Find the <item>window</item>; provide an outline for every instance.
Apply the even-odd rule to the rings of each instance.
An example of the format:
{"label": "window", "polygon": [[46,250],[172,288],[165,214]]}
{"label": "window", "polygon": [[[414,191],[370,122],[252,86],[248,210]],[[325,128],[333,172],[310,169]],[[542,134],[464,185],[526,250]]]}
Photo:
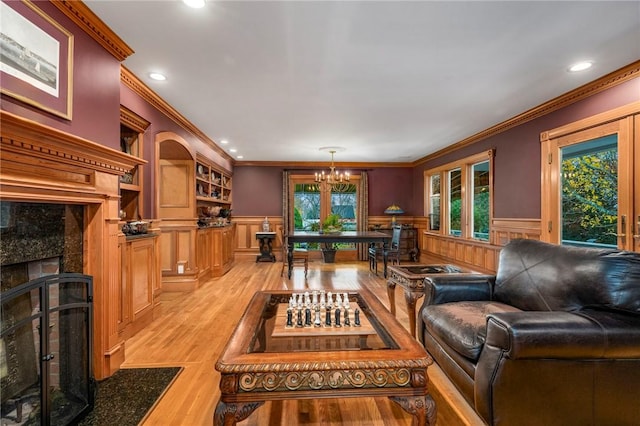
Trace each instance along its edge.
{"label": "window", "polygon": [[[319,184],[315,182],[313,176],[291,176],[294,203],[293,207],[294,229],[298,231],[315,229],[328,215],[334,213],[340,215],[343,230],[354,232],[357,228],[357,207],[359,180],[358,176],[351,176],[351,183],[340,184],[339,188],[332,188],[326,184]],[[342,244],[338,247],[342,249],[349,248],[355,249],[355,244]],[[317,248],[310,245],[309,248]]]}
{"label": "window", "polygon": [[617,247],[618,195],[618,161],[617,134],[603,137],[561,148],[560,178],[561,186],[561,243],[576,245],[588,244]]}
{"label": "window", "polygon": [[471,223],[471,234],[473,238],[485,241],[489,241],[490,207],[489,161],[483,161],[472,165],[471,170],[472,174],[471,181],[471,193],[472,199],[471,206],[472,210],[471,215],[473,219]]}
{"label": "window", "polygon": [[428,204],[429,202],[429,229],[437,231],[440,230],[440,193],[441,189],[440,174],[434,174],[429,177],[429,182],[428,187],[430,192],[429,193]]}
{"label": "window", "polygon": [[637,189],[640,185],[640,158],[637,154],[637,144],[632,131],[634,124],[640,124],[640,117],[618,116],[619,111],[628,112],[621,108],[542,133],[541,156],[547,160],[542,164],[541,209],[541,240],[564,245],[616,248],[626,250],[640,251],[640,200]]}
{"label": "window", "polygon": [[449,203],[449,219],[448,224],[449,234],[455,236],[462,236],[462,172],[460,168],[448,171]]}
{"label": "window", "polygon": [[490,225],[492,214],[492,166],[493,150],[486,153],[475,155],[425,172],[425,185],[427,189],[425,210],[429,219],[429,230],[455,237],[472,239],[489,242],[490,238]]}

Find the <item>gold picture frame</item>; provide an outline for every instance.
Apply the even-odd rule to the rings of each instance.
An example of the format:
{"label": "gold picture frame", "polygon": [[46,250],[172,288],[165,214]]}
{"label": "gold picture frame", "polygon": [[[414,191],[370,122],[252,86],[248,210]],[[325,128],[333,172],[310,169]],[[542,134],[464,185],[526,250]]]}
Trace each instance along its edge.
{"label": "gold picture frame", "polygon": [[73,54],[74,38],[72,34],[29,0],[7,2],[3,0],[0,4],[0,14],[1,18],[0,33],[1,52],[0,61],[1,92],[24,103],[68,120],[72,119]]}

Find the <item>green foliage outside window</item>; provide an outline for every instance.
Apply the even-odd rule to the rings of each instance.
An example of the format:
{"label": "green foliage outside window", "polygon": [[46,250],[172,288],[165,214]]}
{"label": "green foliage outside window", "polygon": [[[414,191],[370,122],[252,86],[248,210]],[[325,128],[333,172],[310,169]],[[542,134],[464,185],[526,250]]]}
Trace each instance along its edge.
{"label": "green foliage outside window", "polygon": [[617,244],[616,234],[617,230],[618,204],[618,193],[617,170],[618,166],[617,149],[613,148],[603,151],[590,153],[563,160],[561,169],[562,185],[562,240],[613,245]]}

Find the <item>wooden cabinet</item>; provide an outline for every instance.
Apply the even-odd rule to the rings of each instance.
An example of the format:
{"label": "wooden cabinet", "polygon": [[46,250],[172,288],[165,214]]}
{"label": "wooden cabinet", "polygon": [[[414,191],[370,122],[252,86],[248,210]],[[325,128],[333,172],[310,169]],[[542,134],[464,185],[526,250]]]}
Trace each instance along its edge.
{"label": "wooden cabinet", "polygon": [[118,329],[120,336],[126,339],[132,336],[147,325],[153,320],[153,312],[159,288],[159,267],[156,259],[158,248],[158,238],[156,234],[148,234],[144,235],[123,237],[125,242],[121,246],[121,269],[122,273],[118,314]]}
{"label": "wooden cabinet", "polygon": [[211,273],[212,257],[212,228],[203,228],[197,230],[197,240],[196,244],[198,273],[198,279],[201,281],[208,279]]}
{"label": "wooden cabinet", "polygon": [[[400,239],[400,261],[411,261],[415,262],[418,261],[420,255],[418,245],[418,229],[403,226]],[[392,228],[372,228],[372,229],[392,235]]]}
{"label": "wooden cabinet", "polygon": [[[144,217],[143,214],[142,193],[143,189],[143,165],[139,164],[119,178],[120,196],[121,196],[120,209],[124,214],[123,220],[138,220]],[[146,129],[150,123],[124,107],[121,107],[120,114],[120,145],[121,151],[135,157],[143,158],[143,136]]]}
{"label": "wooden cabinet", "polygon": [[200,283],[202,283],[211,277],[218,277],[223,275],[231,269],[234,261],[234,252],[235,224],[218,227],[217,226],[201,228],[197,230],[197,255],[198,277]]}
{"label": "wooden cabinet", "polygon": [[195,187],[196,193],[196,199],[200,202],[211,203],[230,208],[232,200],[232,181],[231,174],[225,171],[220,170],[203,158],[198,156],[196,161],[195,176],[196,183]]}
{"label": "wooden cabinet", "polygon": [[216,277],[224,275],[232,267],[234,259],[234,251],[233,253],[235,234],[235,224],[228,225],[230,226],[208,228],[212,230],[212,242],[211,261],[212,275]]}

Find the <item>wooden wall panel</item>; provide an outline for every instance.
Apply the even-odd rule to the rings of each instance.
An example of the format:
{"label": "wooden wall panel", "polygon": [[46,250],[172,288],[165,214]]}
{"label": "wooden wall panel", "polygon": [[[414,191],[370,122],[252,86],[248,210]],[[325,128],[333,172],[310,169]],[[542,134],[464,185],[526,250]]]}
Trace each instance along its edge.
{"label": "wooden wall panel", "polygon": [[152,260],[154,256],[153,241],[138,240],[131,243],[131,270],[132,296],[134,321],[145,309],[152,307],[153,301],[153,285],[154,279],[153,262]]}
{"label": "wooden wall panel", "polygon": [[[262,225],[264,220],[264,216],[235,216],[231,219],[236,226],[235,243],[234,254],[240,258],[254,258],[259,252],[259,242],[255,236],[256,232],[262,231]],[[279,262],[281,259],[281,231],[283,224],[282,216],[268,216],[271,231],[276,232],[276,238],[274,242],[274,253]],[[421,235],[427,228],[427,218],[406,216],[401,216],[396,219],[399,224],[410,224],[418,229],[418,235]],[[369,226],[379,225],[382,226],[389,226],[390,222],[390,216],[369,216]],[[422,251],[422,243],[421,238],[418,238],[418,245]]]}
{"label": "wooden wall panel", "polygon": [[420,246],[421,254],[440,258],[445,262],[454,262],[480,272],[493,273],[497,271],[500,248],[515,238],[540,239],[540,219],[506,219],[493,219],[491,233],[491,243],[487,243],[427,232],[423,230]]}

